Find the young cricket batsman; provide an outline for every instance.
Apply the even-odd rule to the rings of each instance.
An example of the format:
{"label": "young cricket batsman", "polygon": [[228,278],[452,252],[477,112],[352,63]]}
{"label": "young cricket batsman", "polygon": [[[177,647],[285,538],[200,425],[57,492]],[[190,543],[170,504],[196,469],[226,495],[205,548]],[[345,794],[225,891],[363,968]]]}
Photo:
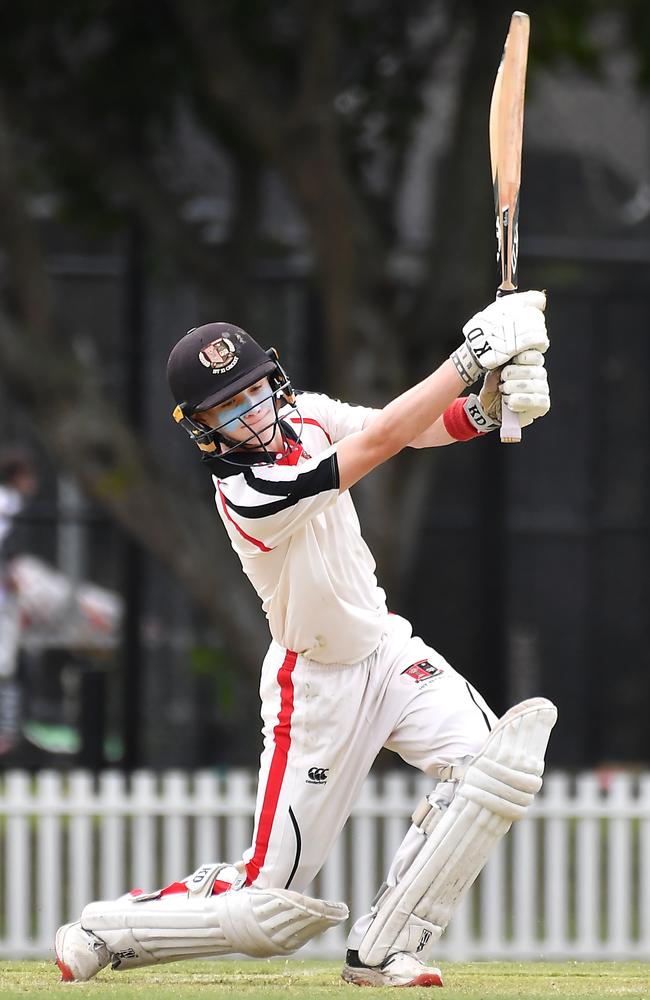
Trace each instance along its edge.
{"label": "young cricket batsman", "polygon": [[[529,699],[497,719],[476,690],[399,615],[390,613],[359,524],[349,489],[405,447],[424,449],[477,438],[499,427],[504,405],[517,413],[522,427],[548,412],[550,404],[544,357],[548,345],[542,292],[530,291],[499,298],[465,324],[461,344],[439,368],[381,409],[353,406],[314,392],[296,395],[274,349],[265,351],[239,327],[218,321],[193,329],[176,344],[168,360],[168,380],[177,405],[173,415],[198,448],[213,482],[218,516],[268,618],[271,640],[262,666],[260,687],[264,736],[252,844],[235,863],[207,862],[191,875],[151,894],[135,890],[114,901],[90,903],[77,921],[58,929],[56,958],[64,980],[88,980],[107,965],[124,969],[184,958],[242,953],[253,956],[286,955],[349,915],[345,904],[310,898],[303,893],[326,860],[379,750],[385,746],[431,777],[432,790],[414,811],[411,825],[373,902],[353,921],[342,976],[349,984],[378,986],[442,986],[441,972],[429,960],[456,904],[514,821],[524,815],[541,783],[545,751],[557,710],[544,698]],[[479,395],[460,393],[482,379]]]}

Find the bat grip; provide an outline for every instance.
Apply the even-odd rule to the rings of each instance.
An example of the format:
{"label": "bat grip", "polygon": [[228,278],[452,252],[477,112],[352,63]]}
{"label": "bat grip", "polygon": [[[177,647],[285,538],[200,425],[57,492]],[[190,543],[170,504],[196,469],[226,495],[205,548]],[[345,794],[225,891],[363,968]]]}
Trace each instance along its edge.
{"label": "bat grip", "polygon": [[[503,444],[520,443],[522,436],[518,415],[509,409],[502,398],[501,415],[500,440]],[[516,279],[511,282],[513,287],[509,288],[500,287],[497,291],[497,298],[512,293],[517,289]]]}
{"label": "bat grip", "polygon": [[521,428],[517,414],[512,411],[505,403],[502,398],[501,415],[500,439],[501,443],[519,443],[521,440]]}

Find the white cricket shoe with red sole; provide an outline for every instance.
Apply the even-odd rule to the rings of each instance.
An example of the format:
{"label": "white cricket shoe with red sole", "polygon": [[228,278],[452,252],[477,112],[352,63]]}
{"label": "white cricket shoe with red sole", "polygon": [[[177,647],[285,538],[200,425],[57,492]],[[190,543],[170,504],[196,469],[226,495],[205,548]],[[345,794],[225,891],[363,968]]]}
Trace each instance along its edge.
{"label": "white cricket shoe with red sole", "polygon": [[371,967],[363,965],[358,959],[358,952],[348,950],[344,967],[342,971],[342,980],[358,986],[428,987],[433,986],[442,987],[443,983],[440,968],[427,966],[414,955],[404,952],[396,953],[390,956],[379,966]]}
{"label": "white cricket shoe with red sole", "polygon": [[106,966],[111,960],[109,952],[103,941],[93,933],[82,928],[80,920],[60,927],[56,933],[55,942],[56,963],[61,973],[62,981],[67,982],[78,982],[88,981]]}

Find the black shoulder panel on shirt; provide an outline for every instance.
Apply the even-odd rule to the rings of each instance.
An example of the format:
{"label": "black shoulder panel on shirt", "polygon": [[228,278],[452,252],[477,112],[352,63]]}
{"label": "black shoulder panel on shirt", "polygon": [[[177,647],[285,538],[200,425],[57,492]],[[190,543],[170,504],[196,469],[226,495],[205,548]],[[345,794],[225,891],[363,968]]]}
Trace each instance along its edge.
{"label": "black shoulder panel on shirt", "polygon": [[[279,481],[273,481],[256,477],[253,469],[245,470],[244,476],[250,488],[260,495],[259,502],[243,505],[235,504],[223,493],[225,502],[229,508],[243,517],[252,518],[260,518],[270,516],[297,504],[300,500],[339,488],[339,475],[336,454],[332,453],[324,458],[314,469],[298,473],[294,479]],[[263,496],[276,496],[280,499],[267,503],[263,502]]]}

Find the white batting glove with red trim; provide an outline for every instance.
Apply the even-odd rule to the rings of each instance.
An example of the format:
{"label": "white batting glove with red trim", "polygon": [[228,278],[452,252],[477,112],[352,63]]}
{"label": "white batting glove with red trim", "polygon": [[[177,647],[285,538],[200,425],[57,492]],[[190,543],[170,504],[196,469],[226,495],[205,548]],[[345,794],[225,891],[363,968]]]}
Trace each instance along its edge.
{"label": "white batting glove with red trim", "polygon": [[549,345],[544,314],[546,295],[541,291],[527,291],[499,297],[465,324],[463,331],[465,341],[450,357],[462,379],[469,385],[473,384],[481,374],[500,368],[516,355],[531,349],[544,353]]}

